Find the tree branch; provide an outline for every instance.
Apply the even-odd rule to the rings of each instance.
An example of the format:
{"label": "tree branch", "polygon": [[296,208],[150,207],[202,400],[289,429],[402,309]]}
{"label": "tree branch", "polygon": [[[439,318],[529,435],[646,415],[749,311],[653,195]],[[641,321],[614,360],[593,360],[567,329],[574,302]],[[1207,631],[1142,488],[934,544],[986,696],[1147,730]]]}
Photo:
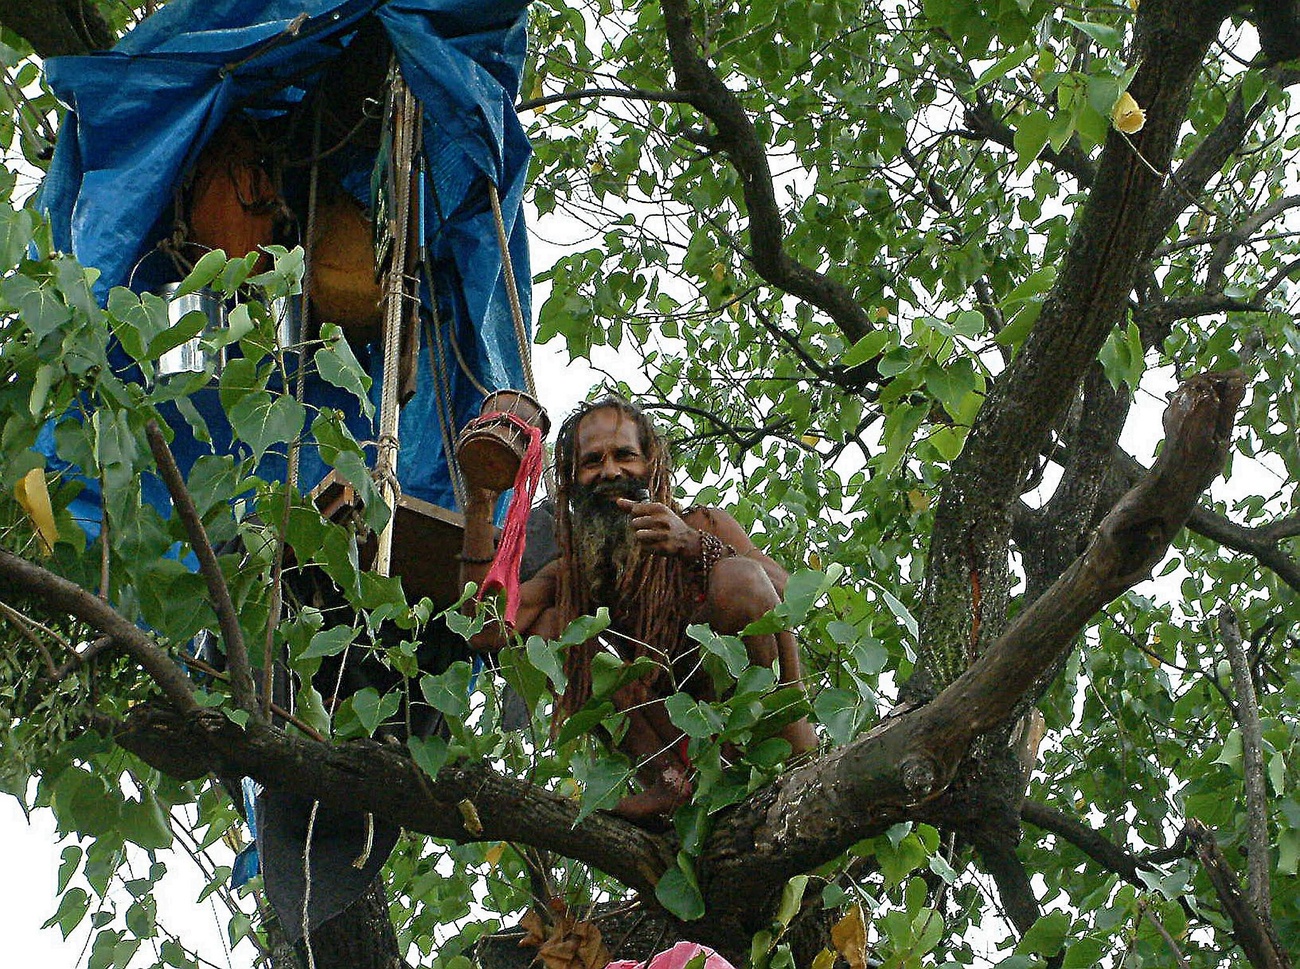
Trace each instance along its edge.
{"label": "tree branch", "polygon": [[1021,806],[1021,818],[1034,826],[1057,836],[1073,845],[1098,864],[1134,885],[1146,889],[1146,885],[1139,873],[1143,870],[1155,870],[1159,866],[1187,855],[1187,831],[1182,831],[1170,847],[1138,855],[1132,854],[1080,821],[1049,805],[1027,800]]}
{"label": "tree branch", "polygon": [[736,95],[722,82],[696,50],[697,42],[692,25],[688,0],[662,0],[670,58],[680,91],[689,96],[690,103],[708,118],[717,130],[717,142],[741,176],[745,204],[748,211],[751,255],[756,270],[765,281],[825,311],[852,343],[875,329],[864,308],[857,302],[849,288],[828,276],[797,262],[785,251],[782,217],[776,200],[769,163],[756,130]]}
{"label": "tree branch", "polygon": [[1242,897],[1237,877],[1208,829],[1198,821],[1188,821],[1189,836],[1208,878],[1233,926],[1233,936],[1255,969],[1291,969],[1290,958],[1282,948],[1272,929],[1271,922],[1263,922]]}
{"label": "tree branch", "polygon": [[[330,807],[372,813],[410,830],[457,841],[513,841],[547,848],[597,867],[635,890],[651,893],[661,873],[674,862],[675,853],[658,837],[601,810],[577,822],[579,807],[572,799],[502,775],[481,762],[444,767],[435,779],[427,776],[406,756],[383,744],[367,741],[332,746],[292,736],[268,725],[251,721],[243,730],[217,711],[199,710],[188,716],[146,705],[135,708],[113,732],[113,740],[154,767],[183,780],[213,773],[223,776],[250,776],[263,785],[311,797]],[[467,830],[460,805],[468,800],[474,808],[482,829]]]}
{"label": "tree branch", "polygon": [[691,95],[675,91],[654,91],[630,88],[594,87],[592,88],[574,89],[520,101],[515,106],[517,113],[538,109],[555,103],[590,98],[612,97],[631,100],[637,100],[664,103],[692,103]]}
{"label": "tree branch", "polygon": [[1224,602],[1217,615],[1219,631],[1231,669],[1235,695],[1234,715],[1242,735],[1242,758],[1247,818],[1247,901],[1262,920],[1270,921],[1271,903],[1270,877],[1272,853],[1268,833],[1268,809],[1265,774],[1262,752],[1262,732],[1252,673],[1243,645],[1241,632],[1236,615],[1229,604]]}
{"label": "tree branch", "polygon": [[0,0],[0,22],[28,41],[37,55],[43,59],[56,56],[82,54],[111,47],[115,40],[115,35],[94,4],[88,0]]}
{"label": "tree branch", "polygon": [[6,586],[41,600],[54,610],[76,617],[106,635],[136,661],[161,689],[171,704],[181,711],[192,711],[199,708],[193,697],[193,685],[171,658],[142,630],[122,616],[105,601],[76,585],[33,563],[0,548],[0,589]]}
{"label": "tree branch", "polygon": [[[1300,593],[1300,565],[1277,545],[1283,539],[1295,535],[1300,529],[1300,516],[1291,516],[1257,528],[1249,528],[1237,524],[1198,503],[1189,516],[1187,523],[1188,528],[1227,547],[1253,556],[1293,589]],[[1117,447],[1114,453],[1114,469],[1129,485],[1147,472],[1141,463]]]}
{"label": "tree branch", "polygon": [[178,467],[157,423],[151,419],[146,425],[146,435],[160,475],[168,491],[198,560],[200,571],[208,587],[210,599],[217,616],[224,643],[230,675],[231,693],[238,707],[260,720],[262,715],[238,616],[222,573],[201,520]]}

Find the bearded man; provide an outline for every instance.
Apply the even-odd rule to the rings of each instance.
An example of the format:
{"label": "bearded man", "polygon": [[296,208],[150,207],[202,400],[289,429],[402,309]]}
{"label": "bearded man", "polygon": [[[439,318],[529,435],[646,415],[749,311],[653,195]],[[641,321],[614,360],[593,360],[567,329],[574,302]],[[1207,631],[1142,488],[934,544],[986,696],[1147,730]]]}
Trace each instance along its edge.
{"label": "bearded man", "polygon": [[[663,439],[639,407],[612,395],[579,408],[561,427],[556,444],[556,537],[560,555],[520,586],[515,633],[556,639],[574,619],[607,606],[611,619],[609,630],[565,654],[566,693],[556,701],[556,723],[580,709],[591,696],[591,659],[601,649],[613,649],[625,662],[648,656],[658,663],[654,672],[615,691],[614,703],[629,719],[620,748],[633,760],[643,790],[622,799],[614,811],[633,820],[663,819],[690,797],[691,787],[683,733],[670,722],[663,700],[681,689],[698,699],[714,699],[710,679],[700,668],[698,646],[685,635],[688,624],[704,623],[721,635],[737,635],[781,601],[788,573],[759,549],[730,514],[714,508],[681,509],[672,498],[671,465]],[[467,498],[461,580],[482,583],[495,554],[490,516],[498,494],[480,488]],[[744,636],[750,664],[777,668],[779,684],[801,686],[801,662],[792,632]],[[781,733],[797,756],[815,747],[816,737],[805,718],[784,726]],[[496,649],[505,644],[507,631],[494,625],[472,640],[477,648]]]}

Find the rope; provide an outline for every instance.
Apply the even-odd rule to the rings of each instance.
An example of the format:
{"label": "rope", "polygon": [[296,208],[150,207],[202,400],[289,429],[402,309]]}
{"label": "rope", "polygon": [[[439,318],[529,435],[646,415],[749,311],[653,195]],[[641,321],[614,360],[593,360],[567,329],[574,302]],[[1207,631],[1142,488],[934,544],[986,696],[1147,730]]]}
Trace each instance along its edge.
{"label": "rope", "polygon": [[[503,217],[497,185],[489,181],[488,188],[501,255],[504,280],[514,325],[518,354],[525,382],[525,388],[534,399],[538,399],[531,357],[531,342],[527,333]],[[558,490],[553,468],[545,467],[543,473],[547,494],[553,498]]]}
{"label": "rope", "polygon": [[400,442],[398,437],[399,399],[399,374],[403,317],[405,312],[406,265],[411,213],[409,176],[413,159],[415,125],[411,123],[416,101],[399,74],[394,77],[392,92],[395,120],[391,170],[399,175],[393,179],[394,197],[393,244],[387,276],[384,319],[382,384],[380,410],[379,446],[374,473],[378,483],[380,495],[393,512],[379,537],[374,569],[385,577],[390,574],[397,501],[400,496],[397,474],[397,467]]}
{"label": "rope", "polygon": [[532,397],[537,398],[536,388],[531,359],[530,341],[527,334],[512,261],[510,254],[498,190],[494,183],[488,182],[488,188],[502,260],[502,266],[508,299],[513,319],[519,357],[525,382],[525,388]]}

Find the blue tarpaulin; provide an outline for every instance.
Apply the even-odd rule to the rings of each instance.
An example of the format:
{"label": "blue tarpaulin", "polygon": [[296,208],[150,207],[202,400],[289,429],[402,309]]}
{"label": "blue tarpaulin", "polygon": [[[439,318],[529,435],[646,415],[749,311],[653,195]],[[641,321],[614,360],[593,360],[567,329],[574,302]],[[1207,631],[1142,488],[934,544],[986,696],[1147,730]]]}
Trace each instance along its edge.
{"label": "blue tarpaulin", "polygon": [[[424,237],[441,319],[454,328],[463,357],[479,383],[490,389],[521,386],[522,370],[486,183],[498,185],[525,318],[529,319],[529,261],[521,205],[530,148],[514,110],[525,52],[527,0],[176,0],[142,22],[111,51],[49,60],[46,66],[51,88],[70,107],[39,202],[52,221],[55,245],[101,271],[96,290],[102,300],[112,286],[134,283],[131,272],[168,226],[174,196],[207,143],[234,111],[266,118],[290,111],[305,98],[329,62],[343,53],[366,17],[378,17],[424,115]],[[399,475],[404,492],[449,508],[455,506],[438,423],[429,354],[421,351],[418,391],[401,413]],[[449,376],[458,427],[476,413],[481,395],[453,363]],[[373,158],[341,151],[331,162],[344,186],[368,186]],[[321,381],[309,381],[308,404],[347,407],[346,395]],[[177,456],[184,467],[207,450],[177,420]],[[216,404],[199,402],[219,451],[229,439]],[[326,471],[311,448],[304,452],[301,485],[310,488]],[[376,436],[352,404],[350,424],[364,438]],[[370,354],[372,374],[378,379],[382,353]]]}

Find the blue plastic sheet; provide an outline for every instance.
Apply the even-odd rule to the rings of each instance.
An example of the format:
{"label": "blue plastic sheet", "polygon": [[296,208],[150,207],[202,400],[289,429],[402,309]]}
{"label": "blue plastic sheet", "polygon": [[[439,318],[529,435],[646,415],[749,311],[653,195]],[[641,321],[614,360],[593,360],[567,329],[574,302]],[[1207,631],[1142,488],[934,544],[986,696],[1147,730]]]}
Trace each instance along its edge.
{"label": "blue plastic sheet", "polygon": [[[101,271],[96,294],[103,300],[113,285],[148,286],[148,272],[132,280],[133,269],[154,245],[171,211],[174,195],[209,140],[233,111],[246,110],[264,117],[282,114],[301,102],[327,62],[343,53],[364,17],[379,17],[405,78],[424,111],[424,235],[441,319],[453,329],[467,366],[488,390],[522,385],[522,368],[487,191],[488,181],[499,187],[512,260],[526,319],[530,318],[529,261],[521,207],[530,146],[513,109],[526,49],[526,0],[175,0],[124,37],[112,51],[50,60],[46,66],[51,88],[70,107],[39,202],[52,221],[55,245]],[[399,475],[404,492],[446,507],[455,507],[438,421],[429,354],[422,349],[417,393],[401,413]],[[213,427],[213,447],[197,443],[178,420],[177,458],[185,469],[199,454],[230,447],[214,395],[197,405]],[[376,432],[341,392],[317,380],[308,386],[308,403],[345,408],[355,434],[372,440]],[[457,427],[475,414],[481,395],[453,362],[449,377]],[[368,186],[373,155],[340,153],[346,170],[337,172],[345,186]],[[327,470],[310,447],[303,455],[301,486],[310,488]],[[382,354],[377,349],[366,360],[377,379]],[[284,474],[273,462],[259,470],[273,478]],[[442,359],[455,361],[448,346]]]}

